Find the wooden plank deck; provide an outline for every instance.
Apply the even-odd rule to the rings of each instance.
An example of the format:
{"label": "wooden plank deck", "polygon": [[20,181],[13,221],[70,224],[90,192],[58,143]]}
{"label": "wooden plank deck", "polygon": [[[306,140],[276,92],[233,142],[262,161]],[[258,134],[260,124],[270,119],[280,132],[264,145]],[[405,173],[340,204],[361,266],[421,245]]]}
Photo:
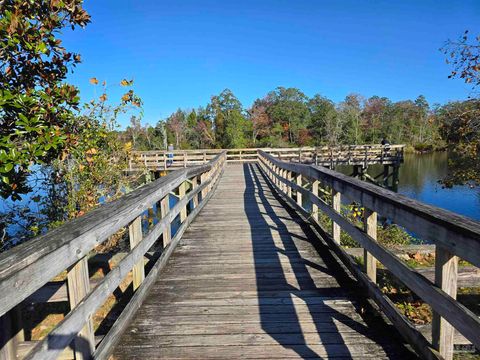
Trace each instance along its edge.
{"label": "wooden plank deck", "polygon": [[253,359],[302,358],[341,358],[348,359],[387,358],[408,359],[416,357],[405,348],[395,330],[378,319],[361,315],[361,303],[355,293],[359,290],[334,260],[326,247],[315,239],[308,225],[272,191],[257,164],[228,165],[215,194],[190,227],[131,324],[126,330],[114,353],[114,359],[160,359],[249,358]]}

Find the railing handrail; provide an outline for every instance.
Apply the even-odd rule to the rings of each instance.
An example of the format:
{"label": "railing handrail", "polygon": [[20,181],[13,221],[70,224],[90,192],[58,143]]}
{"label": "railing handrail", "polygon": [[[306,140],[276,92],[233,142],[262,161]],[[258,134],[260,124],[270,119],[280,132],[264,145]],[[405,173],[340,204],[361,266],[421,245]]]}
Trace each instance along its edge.
{"label": "railing handrail", "polygon": [[362,144],[360,145],[350,145],[314,146],[296,147],[276,148],[272,147],[250,148],[237,148],[227,149],[223,148],[219,149],[181,149],[167,150],[163,149],[149,150],[133,150],[131,154],[150,154],[167,153],[180,154],[203,153],[205,152],[213,154],[221,153],[223,151],[229,152],[248,151],[255,152],[259,150],[266,151],[266,152],[271,151],[275,152],[278,151],[286,151],[284,152],[303,150],[308,151],[338,149],[342,150],[353,149],[401,149],[405,148],[405,144],[393,144],[389,145],[373,144]]}
{"label": "railing handrail", "polygon": [[[480,222],[450,211],[424,203],[395,192],[324,167],[282,161],[261,150],[259,152],[273,163],[287,170],[296,172],[312,179],[320,180],[352,200],[362,204],[390,219],[395,223],[407,228],[421,238],[443,246],[451,250],[452,252],[480,268]],[[403,214],[399,210],[428,222],[429,227],[422,223],[420,226],[414,223]],[[441,227],[443,232],[440,239],[437,231],[433,232],[430,226]],[[392,207],[388,209],[382,208],[385,203]],[[452,243],[452,235],[456,238],[456,243]]]}
{"label": "railing handrail", "polygon": [[[322,167],[282,161],[261,150],[259,154],[260,163],[274,185],[300,213],[312,219],[314,225],[320,227],[317,217],[318,210],[322,210],[332,221],[332,235],[325,237],[331,245],[332,249],[345,264],[367,288],[370,295],[405,337],[423,357],[430,359],[446,357],[451,360],[453,350],[453,336],[455,328],[478,348],[480,348],[480,319],[470,310],[456,300],[458,268],[458,257],[465,259],[476,266],[480,266],[480,223],[466,217],[410,199],[396,193]],[[436,244],[436,271],[434,284],[411,268],[384,246],[376,241],[377,225],[377,213],[429,240]],[[424,337],[417,331],[380,290],[376,283],[376,263],[377,259],[396,277],[434,309],[434,319],[432,329],[434,344],[440,353],[436,352]],[[365,272],[364,274],[340,246],[340,230],[345,231],[365,249],[364,262]],[[341,195],[364,206],[364,229],[363,231],[341,214]],[[322,193],[331,195],[331,206],[319,194],[319,184],[326,185],[329,191],[323,190]],[[309,198],[313,206],[311,214],[303,207],[302,200],[303,195]],[[303,184],[305,180],[311,184],[311,188],[305,188]],[[296,202],[292,199],[292,189],[296,191]],[[295,176],[295,181],[290,180]]]}
{"label": "railing handrail", "polygon": [[[88,252],[134,220],[147,209],[160,200],[187,179],[204,173],[211,170],[214,165],[219,162],[224,152],[222,152],[206,164],[187,168],[176,171],[151,183],[145,185],[111,202],[105,204],[76,219],[69,221],[61,226],[31,240],[0,254],[0,316],[7,312],[45,284],[58,274],[88,254]],[[37,264],[41,271],[33,269]]]}

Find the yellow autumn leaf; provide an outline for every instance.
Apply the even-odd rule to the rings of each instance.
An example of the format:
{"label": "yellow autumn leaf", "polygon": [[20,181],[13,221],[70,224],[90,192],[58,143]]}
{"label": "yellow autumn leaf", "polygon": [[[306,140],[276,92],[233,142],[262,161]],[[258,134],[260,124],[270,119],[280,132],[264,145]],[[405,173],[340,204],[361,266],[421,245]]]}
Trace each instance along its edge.
{"label": "yellow autumn leaf", "polygon": [[97,79],[94,77],[89,80],[91,84],[96,85],[99,83],[98,79]]}
{"label": "yellow autumn leaf", "polygon": [[129,84],[129,82],[125,79],[123,79],[120,83],[121,86],[128,86]]}
{"label": "yellow autumn leaf", "polygon": [[125,151],[130,151],[132,148],[132,142],[128,142],[126,143],[125,143],[124,147]]}
{"label": "yellow autumn leaf", "polygon": [[107,96],[105,93],[100,96],[100,101],[105,102],[107,100]]}

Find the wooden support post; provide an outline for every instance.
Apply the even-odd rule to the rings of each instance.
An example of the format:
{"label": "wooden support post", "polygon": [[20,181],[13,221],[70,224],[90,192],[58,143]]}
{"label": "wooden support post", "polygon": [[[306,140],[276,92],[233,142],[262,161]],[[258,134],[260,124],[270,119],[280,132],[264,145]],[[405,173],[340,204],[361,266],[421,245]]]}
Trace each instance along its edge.
{"label": "wooden support post", "polygon": [[[132,249],[136,246],[141,242],[143,237],[142,230],[141,216],[138,216],[129,226],[129,235],[130,249]],[[133,278],[133,290],[135,290],[140,286],[143,281],[145,277],[144,263],[143,259],[136,264],[135,264],[132,270]]]}
{"label": "wooden support post", "polygon": [[[196,189],[198,186],[198,177],[193,177],[192,180],[192,191]],[[193,207],[192,210],[196,208],[198,206],[199,200],[198,196],[194,196],[192,200]]]}
{"label": "wooden support post", "polygon": [[[312,183],[312,194],[318,197],[319,183],[319,181],[318,180],[314,180]],[[316,204],[312,203],[312,216],[315,221],[318,221],[318,207]]]}
{"label": "wooden support post", "polygon": [[383,178],[382,180],[383,186],[388,187],[389,169],[389,165],[384,165],[383,168],[383,175],[382,173]]}
{"label": "wooden support post", "polygon": [[[204,172],[206,173],[202,173],[200,177],[200,183],[202,184],[206,182],[208,178],[208,172]],[[205,187],[201,192],[202,202],[205,198],[208,192],[208,189]]]}
{"label": "wooden support post", "polygon": [[[364,230],[372,239],[377,240],[377,213],[372,211],[366,208],[364,210]],[[376,283],[376,260],[368,251],[364,249],[364,261],[365,271],[367,275],[372,281]]]}
{"label": "wooden support post", "polygon": [[[161,200],[160,204],[161,208],[161,217],[162,219],[166,217],[166,216],[170,210],[169,199],[169,194],[168,194]],[[166,247],[170,241],[171,239],[171,226],[169,223],[163,233],[163,246]]]}
{"label": "wooden support post", "polygon": [[[77,305],[90,291],[90,286],[87,257],[84,257],[70,268],[67,275],[67,281],[68,297],[71,309],[74,309]],[[95,343],[93,325],[91,316],[87,316],[85,327],[78,333],[77,337],[74,341],[74,350],[76,359],[90,359],[95,349]]]}
{"label": "wooden support post", "polygon": [[392,180],[392,186],[391,190],[395,192],[399,191],[398,190],[399,178],[399,165],[393,165]]}
{"label": "wooden support post", "polygon": [[187,166],[187,155],[186,150],[183,155],[184,155],[183,158],[184,168],[188,167]]}
{"label": "wooden support post", "polygon": [[166,172],[167,168],[167,155],[165,151],[163,154],[164,169]]}
{"label": "wooden support post", "polygon": [[[332,204],[333,210],[337,212],[338,213],[340,213],[341,209],[341,193],[338,192],[334,189],[332,189]],[[334,222],[332,220],[332,236],[334,241],[338,244],[340,244],[340,226]]]}
{"label": "wooden support post", "polygon": [[[283,169],[282,169],[280,174],[283,180],[284,178],[285,180],[286,176],[287,171]],[[282,190],[285,194],[287,191],[287,187],[285,183],[283,181],[282,184]]]}
{"label": "wooden support post", "polygon": [[[292,189],[290,185],[287,185],[287,194],[289,198],[292,198]],[[287,179],[290,181],[292,181],[292,173],[291,171],[287,171]]]}
{"label": "wooden support post", "polygon": [[[436,244],[435,257],[435,284],[454,299],[456,299],[457,293],[458,261],[458,257],[454,255],[447,250]],[[434,348],[438,350],[441,356],[446,360],[451,360],[453,356],[454,335],[455,329],[443,318],[434,312],[432,322],[432,341]]]}
{"label": "wooden support post", "polygon": [[21,310],[21,303],[20,303],[5,314],[0,319],[0,360],[13,360],[17,358],[17,348],[19,343],[25,341]]}
{"label": "wooden support post", "polygon": [[9,311],[0,318],[0,360],[12,360],[16,359],[16,348],[15,337],[13,331],[13,324],[11,315],[12,311]]}
{"label": "wooden support post", "polygon": [[[297,193],[297,197],[296,201],[299,206],[302,207],[302,194],[301,192],[297,190],[296,195]],[[297,174],[296,177],[296,184],[300,186],[302,186],[302,176],[301,174]]]}
{"label": "wooden support post", "polygon": [[[187,182],[184,181],[179,187],[179,200],[180,200],[184,197],[185,197],[186,192],[186,188]],[[187,208],[186,206],[182,208],[180,212],[180,222],[183,223],[187,216]]]}

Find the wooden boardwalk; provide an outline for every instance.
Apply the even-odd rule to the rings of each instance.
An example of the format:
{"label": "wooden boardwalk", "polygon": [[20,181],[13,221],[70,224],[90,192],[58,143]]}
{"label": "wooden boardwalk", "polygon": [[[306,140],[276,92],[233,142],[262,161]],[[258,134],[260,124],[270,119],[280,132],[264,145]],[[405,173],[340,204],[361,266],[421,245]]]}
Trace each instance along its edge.
{"label": "wooden boardwalk", "polygon": [[185,233],[180,243],[121,339],[114,352],[114,359],[140,359],[181,358],[192,359],[215,358],[227,359],[234,358],[268,359],[285,358],[392,358],[405,359],[416,357],[404,347],[397,332],[378,318],[363,316],[361,300],[355,296],[359,290],[334,259],[327,248],[315,238],[310,227],[273,192],[257,164],[227,166],[214,195]]}

